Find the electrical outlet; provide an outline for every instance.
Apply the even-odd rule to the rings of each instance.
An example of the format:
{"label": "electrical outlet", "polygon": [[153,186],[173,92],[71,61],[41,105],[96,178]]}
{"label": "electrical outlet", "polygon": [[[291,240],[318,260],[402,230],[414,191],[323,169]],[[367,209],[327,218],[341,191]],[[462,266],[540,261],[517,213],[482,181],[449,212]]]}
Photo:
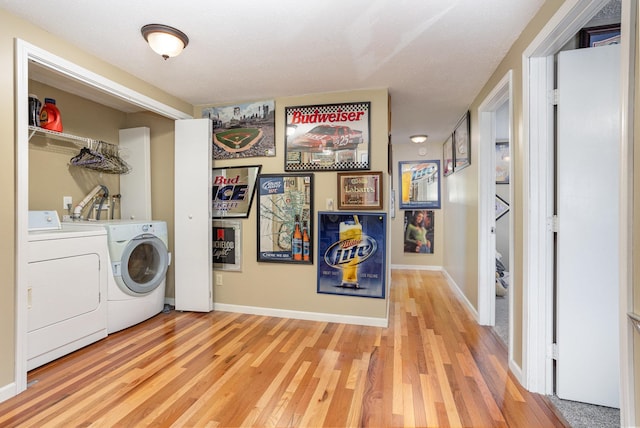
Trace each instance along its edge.
{"label": "electrical outlet", "polygon": [[72,196],[63,196],[63,209],[68,209],[72,208],[73,201]]}
{"label": "electrical outlet", "polygon": [[215,279],[216,285],[221,286],[223,285],[223,279],[222,274],[216,274],[216,275]]}
{"label": "electrical outlet", "polygon": [[333,211],[334,209],[334,202],[332,198],[327,198],[326,201],[326,210],[329,211]]}

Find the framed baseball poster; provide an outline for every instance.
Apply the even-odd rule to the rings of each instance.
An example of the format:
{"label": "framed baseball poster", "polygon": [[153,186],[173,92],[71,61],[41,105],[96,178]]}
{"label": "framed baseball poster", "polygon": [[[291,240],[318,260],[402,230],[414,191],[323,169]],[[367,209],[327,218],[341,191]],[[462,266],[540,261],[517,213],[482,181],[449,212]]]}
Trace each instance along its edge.
{"label": "framed baseball poster", "polygon": [[366,170],[370,168],[369,156],[370,140],[370,102],[356,102],[335,104],[285,107],[286,132],[285,143],[285,171],[311,171]]}
{"label": "framed baseball poster", "polygon": [[254,157],[272,157],[276,155],[275,148],[275,100],[264,100],[246,103],[239,103],[223,106],[206,107],[202,109],[202,116],[211,119],[213,130],[213,140],[212,151],[214,160]]}
{"label": "framed baseball poster", "polygon": [[386,286],[386,213],[352,212],[340,212],[330,211],[318,213],[318,251],[317,292],[321,293],[374,298],[384,298]]}

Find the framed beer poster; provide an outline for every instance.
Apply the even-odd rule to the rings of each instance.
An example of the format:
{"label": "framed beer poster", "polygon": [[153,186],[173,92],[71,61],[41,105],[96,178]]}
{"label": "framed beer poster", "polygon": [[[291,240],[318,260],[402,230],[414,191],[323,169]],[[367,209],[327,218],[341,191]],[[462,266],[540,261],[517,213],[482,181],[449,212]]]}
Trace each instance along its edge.
{"label": "framed beer poster", "polygon": [[248,218],[253,199],[255,192],[255,183],[258,175],[261,169],[261,165],[247,166],[216,168],[212,168],[212,218],[217,219],[240,218]]}
{"label": "framed beer poster", "polygon": [[285,107],[285,125],[286,129],[285,144],[285,171],[333,171],[366,170],[370,169],[369,159],[370,137],[370,102],[355,102],[335,104]]}
{"label": "framed beer poster", "polygon": [[338,199],[338,209],[380,210],[383,206],[382,172],[361,172],[359,173],[337,173],[338,185],[337,189]]}
{"label": "framed beer poster", "polygon": [[438,209],[441,207],[440,186],[440,160],[421,160],[419,161],[403,161],[399,162],[399,175],[401,185],[399,203],[399,209]]}
{"label": "framed beer poster", "polygon": [[237,220],[213,220],[212,259],[213,268],[217,270],[241,271],[241,221]]}
{"label": "framed beer poster", "polygon": [[298,174],[262,174],[258,176],[259,212],[257,223],[257,262],[274,262],[304,264],[313,264],[313,173],[300,173]]}
{"label": "framed beer poster", "polygon": [[318,252],[317,293],[376,298],[384,298],[386,287],[386,213],[352,212],[340,212],[330,211],[318,213]]}

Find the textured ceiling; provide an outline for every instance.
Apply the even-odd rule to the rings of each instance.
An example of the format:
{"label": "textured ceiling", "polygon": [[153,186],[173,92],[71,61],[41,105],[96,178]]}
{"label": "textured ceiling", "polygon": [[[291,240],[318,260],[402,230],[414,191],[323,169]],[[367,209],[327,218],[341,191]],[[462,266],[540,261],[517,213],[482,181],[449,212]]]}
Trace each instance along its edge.
{"label": "textured ceiling", "polygon": [[[227,0],[202,1],[134,0],[88,1],[84,0],[0,0],[0,7],[191,104],[221,104],[305,94],[374,88],[389,88],[392,101],[392,135],[394,144],[407,142],[409,134],[428,133],[431,141],[443,142],[525,26],[541,6],[543,0],[248,0],[242,2]],[[140,33],[140,27],[150,23],[163,23],[177,28],[189,35],[190,43],[181,55],[165,61],[150,50]]]}

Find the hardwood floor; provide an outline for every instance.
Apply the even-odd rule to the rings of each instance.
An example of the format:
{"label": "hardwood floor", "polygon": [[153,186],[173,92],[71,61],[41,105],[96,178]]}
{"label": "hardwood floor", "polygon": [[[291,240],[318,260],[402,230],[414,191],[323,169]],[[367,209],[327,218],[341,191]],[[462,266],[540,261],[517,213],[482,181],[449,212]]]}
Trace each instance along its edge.
{"label": "hardwood floor", "polygon": [[436,427],[558,427],[567,426],[546,398],[526,392],[508,372],[505,347],[491,329],[475,324],[439,272],[393,270],[392,274],[390,326],[382,328],[276,318],[222,312],[162,314],[28,373],[30,387],[20,395],[0,404],[0,427],[136,426],[210,427],[252,426],[345,427],[431,426]]}

